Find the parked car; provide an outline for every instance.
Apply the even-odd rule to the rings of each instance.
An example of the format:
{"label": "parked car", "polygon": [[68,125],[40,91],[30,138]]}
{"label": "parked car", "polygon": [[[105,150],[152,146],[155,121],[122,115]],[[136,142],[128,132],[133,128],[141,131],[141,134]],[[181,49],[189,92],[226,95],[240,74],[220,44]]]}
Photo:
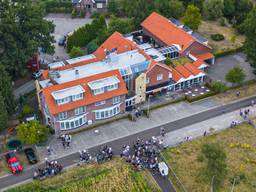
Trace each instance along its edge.
{"label": "parked car", "polygon": [[58,45],[60,46],[64,46],[66,41],[66,36],[61,37],[58,41]]}
{"label": "parked car", "polygon": [[40,69],[39,71],[35,71],[32,73],[32,77],[33,79],[37,79],[41,77],[42,76],[42,72]]}
{"label": "parked car", "polygon": [[11,172],[14,174],[18,174],[18,173],[22,172],[23,168],[15,154],[16,153],[11,152],[9,153],[8,153],[5,155],[8,166],[9,167]]}
{"label": "parked car", "polygon": [[32,148],[28,148],[24,150],[24,152],[30,164],[36,164],[38,162],[37,159],[37,158],[33,149]]}

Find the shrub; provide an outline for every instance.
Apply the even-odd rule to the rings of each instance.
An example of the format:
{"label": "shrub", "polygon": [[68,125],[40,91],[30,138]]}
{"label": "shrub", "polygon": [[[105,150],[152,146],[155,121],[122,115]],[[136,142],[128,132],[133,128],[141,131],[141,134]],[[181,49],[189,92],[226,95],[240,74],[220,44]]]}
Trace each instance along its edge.
{"label": "shrub", "polygon": [[73,8],[71,15],[72,18],[76,18],[77,16],[77,11],[74,9]]}
{"label": "shrub", "polygon": [[224,40],[224,36],[221,34],[212,34],[211,37],[212,40],[216,41],[220,41]]}
{"label": "shrub", "polygon": [[25,115],[33,113],[33,109],[28,105],[24,105],[22,108],[22,115]]}
{"label": "shrub", "polygon": [[226,25],[225,21],[226,20],[222,17],[219,22],[221,26],[225,26]]}
{"label": "shrub", "polygon": [[211,89],[215,92],[219,92],[217,93],[224,92],[227,88],[227,86],[223,83],[219,81],[214,81],[211,85]]}

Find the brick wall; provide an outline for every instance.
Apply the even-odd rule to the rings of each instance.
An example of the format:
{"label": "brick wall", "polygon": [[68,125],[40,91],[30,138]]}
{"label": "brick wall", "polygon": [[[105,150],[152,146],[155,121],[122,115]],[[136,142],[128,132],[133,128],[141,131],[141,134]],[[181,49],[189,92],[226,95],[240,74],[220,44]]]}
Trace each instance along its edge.
{"label": "brick wall", "polygon": [[[149,82],[146,87],[151,86],[155,85],[160,84],[169,80],[169,73],[170,71],[164,68],[157,65],[154,65],[156,66],[147,73],[147,78],[149,78]],[[159,81],[157,81],[157,75],[159,74],[163,74],[163,79]]]}

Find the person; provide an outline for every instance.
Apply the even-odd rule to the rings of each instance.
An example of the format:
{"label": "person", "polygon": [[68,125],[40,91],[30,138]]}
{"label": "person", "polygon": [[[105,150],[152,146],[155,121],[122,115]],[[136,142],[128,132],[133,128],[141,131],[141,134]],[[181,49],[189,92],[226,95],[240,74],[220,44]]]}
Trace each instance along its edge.
{"label": "person", "polygon": [[207,132],[205,130],[204,132],[204,136],[206,136]]}
{"label": "person", "polygon": [[49,156],[51,153],[51,151],[50,146],[47,146],[47,152]]}
{"label": "person", "polygon": [[255,100],[251,100],[251,106],[253,107],[255,102],[253,101]]}
{"label": "person", "polygon": [[165,135],[165,129],[162,127],[161,126],[160,133],[163,138]]}

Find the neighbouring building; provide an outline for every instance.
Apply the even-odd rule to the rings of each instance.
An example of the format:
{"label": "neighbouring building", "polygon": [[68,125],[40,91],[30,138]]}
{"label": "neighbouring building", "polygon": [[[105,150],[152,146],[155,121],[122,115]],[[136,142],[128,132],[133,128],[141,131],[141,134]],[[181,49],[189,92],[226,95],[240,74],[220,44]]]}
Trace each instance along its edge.
{"label": "neighbouring building", "polygon": [[[76,58],[49,64],[49,69],[43,72],[43,79],[37,83],[38,98],[45,123],[54,128],[58,134],[64,131],[70,130],[124,113],[132,109],[135,104],[137,105],[146,101],[148,95],[160,92],[175,92],[196,85],[203,83],[207,68],[214,63],[214,57],[211,53],[211,49],[208,45],[208,41],[174,19],[168,19],[156,13],[152,13],[149,17],[144,20],[141,25],[142,29],[125,35],[115,32],[92,54]],[[175,65],[171,66],[165,64],[166,57],[169,57]]]}
{"label": "neighbouring building", "polygon": [[83,11],[91,13],[95,11],[103,12],[101,11],[106,11],[107,9],[108,0],[72,0],[72,4],[74,8],[78,11],[85,10]]}

